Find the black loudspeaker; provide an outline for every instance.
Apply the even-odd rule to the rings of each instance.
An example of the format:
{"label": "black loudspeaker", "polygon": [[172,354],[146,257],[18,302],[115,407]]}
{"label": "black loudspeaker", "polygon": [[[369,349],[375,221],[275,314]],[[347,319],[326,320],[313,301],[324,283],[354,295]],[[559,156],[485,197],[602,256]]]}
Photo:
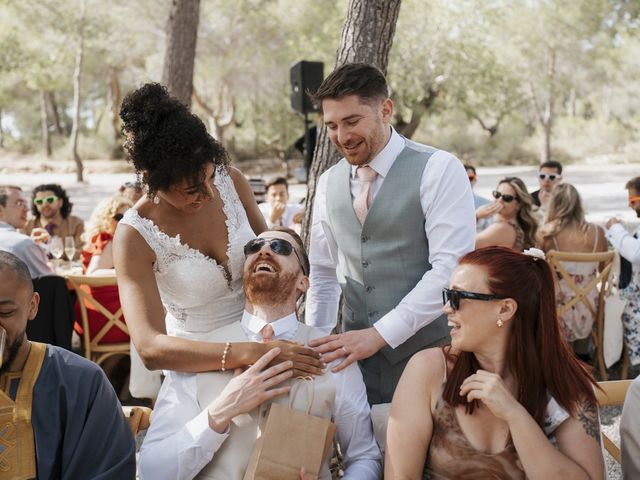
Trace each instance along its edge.
{"label": "black loudspeaker", "polygon": [[290,76],[292,89],[291,96],[291,105],[293,109],[301,113],[309,113],[318,111],[320,109],[315,107],[308,96],[307,92],[315,92],[321,84],[323,80],[323,62],[301,61],[292,66],[290,70]]}

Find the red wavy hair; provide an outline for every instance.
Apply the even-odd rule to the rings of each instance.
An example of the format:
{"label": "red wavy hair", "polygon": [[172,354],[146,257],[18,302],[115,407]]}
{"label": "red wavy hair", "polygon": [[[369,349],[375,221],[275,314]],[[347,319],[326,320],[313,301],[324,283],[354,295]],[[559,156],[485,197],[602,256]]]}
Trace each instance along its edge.
{"label": "red wavy hair", "polygon": [[[588,368],[577,359],[562,335],[557,315],[555,289],[552,269],[545,260],[520,253],[508,248],[495,246],[478,249],[463,256],[460,260],[459,265],[476,265],[487,273],[487,283],[491,294],[514,299],[518,305],[514,318],[509,323],[511,329],[506,356],[507,365],[515,379],[517,400],[525,407],[539,425],[543,424],[549,394],[566,410],[575,416],[581,403],[586,401],[596,405],[594,386],[598,385]],[[475,373],[481,367],[472,352],[451,353],[450,347],[445,347],[446,357],[454,364],[448,375],[442,398],[452,406],[465,405],[467,413],[471,414],[478,403],[474,402],[468,403],[459,394],[460,387],[465,378]]]}

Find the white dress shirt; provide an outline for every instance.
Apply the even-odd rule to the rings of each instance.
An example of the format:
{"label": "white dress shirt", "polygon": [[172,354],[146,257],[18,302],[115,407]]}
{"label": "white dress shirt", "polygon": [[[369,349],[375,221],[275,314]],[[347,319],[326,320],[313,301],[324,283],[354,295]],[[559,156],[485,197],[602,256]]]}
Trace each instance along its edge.
{"label": "white dress shirt", "polygon": [[293,219],[296,214],[303,210],[304,206],[300,204],[287,203],[284,211],[279,220],[275,223],[271,221],[271,216],[272,208],[271,203],[265,202],[258,205],[258,206],[264,217],[267,224],[268,228],[272,228],[275,226],[282,226],[290,228],[294,225]]}
{"label": "white dress shirt", "polygon": [[55,274],[49,265],[45,254],[41,248],[28,236],[17,231],[15,227],[5,222],[0,222],[0,250],[12,253],[22,260],[27,266],[32,278],[48,275]]}
{"label": "white dress shirt", "polygon": [[[395,348],[403,343],[419,330],[433,321],[442,313],[442,289],[448,285],[451,273],[461,256],[475,248],[475,213],[472,190],[462,163],[448,152],[438,150],[430,158],[423,172],[420,188],[420,200],[425,220],[425,234],[429,244],[429,261],[432,267],[398,305],[373,325],[390,347]],[[327,217],[326,196],[329,170],[320,177],[317,185],[311,231],[310,254],[310,286],[306,303],[306,322],[328,333],[335,327],[340,289],[336,274],[338,250],[334,237],[341,232],[333,232]],[[392,129],[390,140],[384,148],[368,165],[379,173],[372,186],[372,197],[375,198],[388,172],[408,141]],[[352,197],[357,196],[360,190],[360,183],[355,175],[356,166],[352,166],[350,185]]]}
{"label": "white dress shirt", "polygon": [[[152,426],[148,432],[141,448],[139,466],[140,479],[190,479],[196,476],[211,460],[230,433],[217,433],[209,427],[206,405],[199,405],[197,399],[196,374],[169,372],[160,390],[154,410]],[[344,479],[361,480],[382,478],[382,461],[379,449],[374,439],[365,387],[360,371],[355,363],[344,370],[333,374],[336,386],[333,420],[337,427],[336,436],[342,450],[345,466]],[[274,331],[273,339],[292,340],[296,334],[299,324],[295,313],[271,323]],[[245,311],[241,323],[247,338],[252,341],[262,341],[261,330],[267,323]]]}
{"label": "white dress shirt", "polygon": [[640,263],[640,240],[627,231],[623,225],[619,223],[614,223],[606,232],[606,238],[610,243],[620,254],[623,257],[632,264],[636,264]]}

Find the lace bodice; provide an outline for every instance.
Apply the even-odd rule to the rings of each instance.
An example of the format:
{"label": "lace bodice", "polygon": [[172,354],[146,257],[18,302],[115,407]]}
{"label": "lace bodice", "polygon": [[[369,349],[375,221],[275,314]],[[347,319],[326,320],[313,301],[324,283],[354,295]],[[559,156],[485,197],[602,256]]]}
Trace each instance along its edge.
{"label": "lace bodice", "polygon": [[151,220],[141,217],[135,209],[129,209],[120,222],[136,229],[155,253],[154,271],[162,302],[167,312],[166,319],[166,328],[169,335],[198,339],[204,336],[209,331],[239,320],[244,307],[244,295],[242,283],[242,275],[244,260],[243,246],[255,236],[249,224],[246,213],[236,191],[232,180],[227,171],[218,169],[214,178],[214,184],[222,199],[228,234],[227,257],[227,265],[220,265],[213,259],[182,242],[179,235],[173,237],[164,233]]}

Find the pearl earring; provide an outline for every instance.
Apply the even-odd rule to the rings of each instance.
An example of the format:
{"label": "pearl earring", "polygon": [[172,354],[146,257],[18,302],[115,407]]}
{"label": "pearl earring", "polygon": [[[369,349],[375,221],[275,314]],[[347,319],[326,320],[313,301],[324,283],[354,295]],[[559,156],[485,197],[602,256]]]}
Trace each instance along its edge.
{"label": "pearl earring", "polygon": [[156,205],[160,203],[160,200],[158,196],[156,195],[154,195],[153,199],[153,203]]}
{"label": "pearl earring", "polygon": [[504,324],[503,320],[499,318],[496,323],[499,328],[501,328]]}

